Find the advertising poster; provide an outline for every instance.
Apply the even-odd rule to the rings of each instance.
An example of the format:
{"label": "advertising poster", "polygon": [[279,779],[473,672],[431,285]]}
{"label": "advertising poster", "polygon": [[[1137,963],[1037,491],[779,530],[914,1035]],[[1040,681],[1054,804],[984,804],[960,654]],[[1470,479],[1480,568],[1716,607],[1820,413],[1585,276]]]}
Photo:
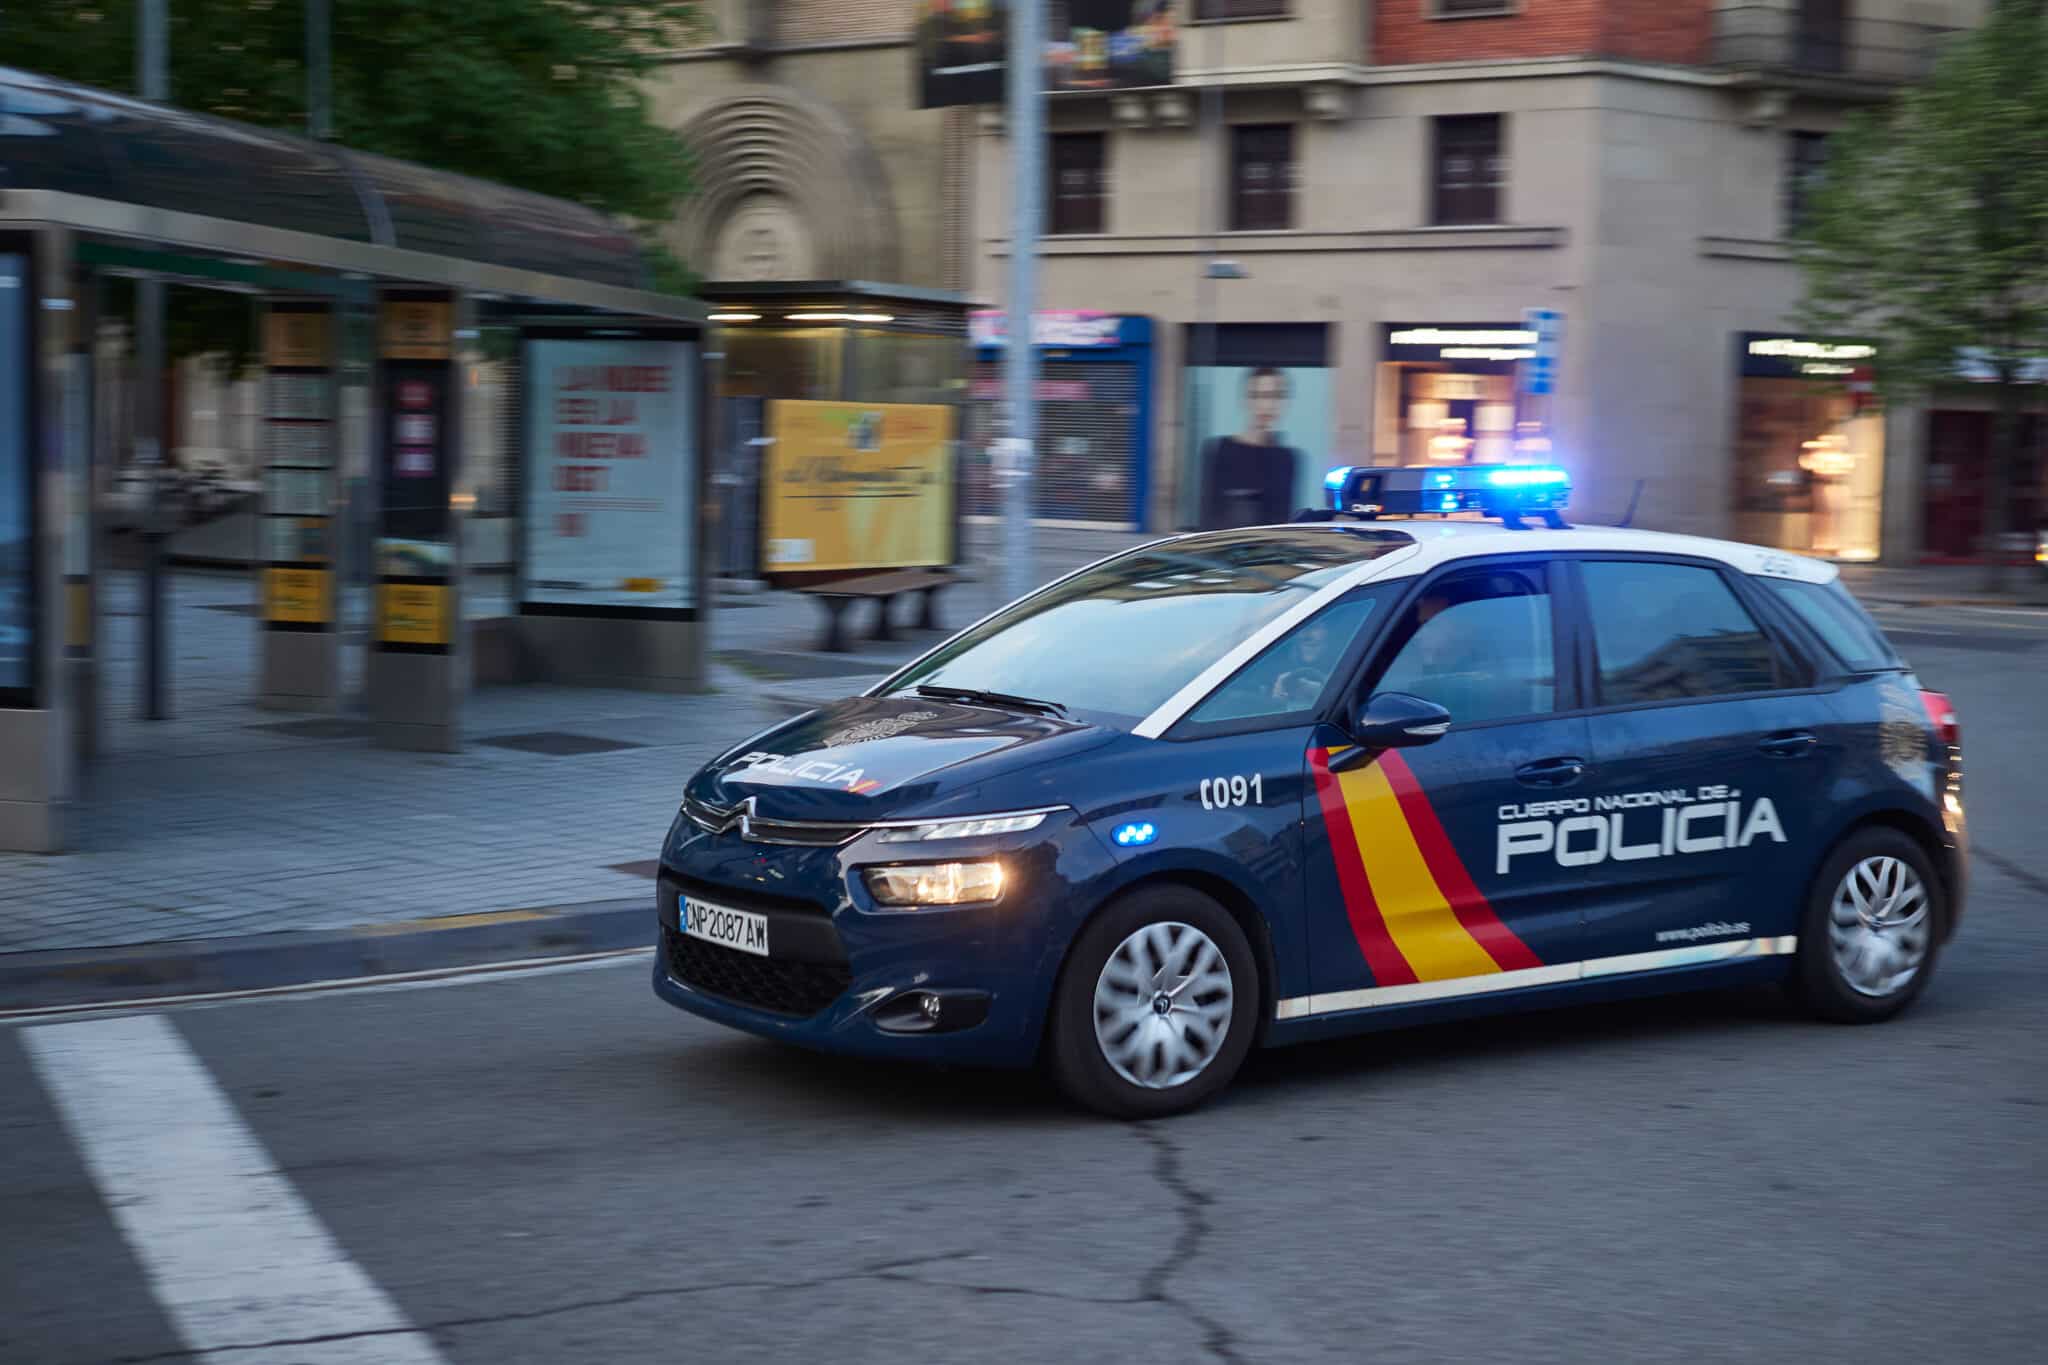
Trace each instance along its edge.
{"label": "advertising poster", "polygon": [[943,565],[951,562],[954,509],[953,409],[945,405],[868,404],[781,400],[769,403],[769,444],[762,472],[761,516],[764,571],[771,572],[864,569]]}
{"label": "advertising poster", "polygon": [[[1176,33],[1175,0],[1068,0],[1062,25],[1057,8],[1049,15],[1041,64],[1047,90],[1100,90],[1172,84]],[[920,0],[916,28],[917,97],[920,107],[1003,104],[1007,80],[1009,0]]]}
{"label": "advertising poster", "polygon": [[1291,521],[1302,508],[1321,506],[1324,476],[1337,462],[1332,453],[1330,369],[1322,366],[1282,365],[1234,365],[1191,369],[1192,429],[1201,436],[1186,486],[1192,506],[1186,510],[1199,530]]}
{"label": "advertising poster", "polygon": [[28,376],[29,338],[27,307],[30,279],[27,256],[0,252],[0,699],[9,693],[24,693],[32,686],[33,549],[30,514],[31,465]]}
{"label": "advertising poster", "polygon": [[696,485],[695,344],[663,340],[539,339],[527,345],[528,429],[526,601],[556,605],[677,609],[693,606],[691,577]]}

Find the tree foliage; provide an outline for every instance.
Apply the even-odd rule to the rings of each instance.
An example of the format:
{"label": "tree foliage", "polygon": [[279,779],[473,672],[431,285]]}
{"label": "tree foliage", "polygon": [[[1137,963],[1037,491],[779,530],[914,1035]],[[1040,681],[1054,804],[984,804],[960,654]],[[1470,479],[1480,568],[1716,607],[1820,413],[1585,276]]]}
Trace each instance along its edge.
{"label": "tree foliage", "polygon": [[1864,337],[1877,346],[1876,381],[1887,399],[1911,400],[1956,377],[1960,357],[1971,356],[1997,375],[2002,413],[1985,526],[1990,537],[2007,530],[2005,478],[2012,470],[2027,367],[2048,354],[2048,0],[2002,0],[1983,27],[1948,42],[1929,80],[1857,119],[1831,142],[1827,168],[1796,246],[1806,276],[1805,323],[1818,332]]}
{"label": "tree foliage", "polygon": [[[520,187],[596,207],[644,227],[658,280],[674,288],[687,277],[651,238],[688,186],[688,165],[680,141],[654,121],[645,78],[698,28],[698,5],[670,0],[331,0],[331,137],[346,146]],[[167,0],[170,100],[185,108],[297,133],[307,129],[305,0]],[[7,64],[115,90],[136,92],[137,0],[32,0],[0,14],[0,49]]]}

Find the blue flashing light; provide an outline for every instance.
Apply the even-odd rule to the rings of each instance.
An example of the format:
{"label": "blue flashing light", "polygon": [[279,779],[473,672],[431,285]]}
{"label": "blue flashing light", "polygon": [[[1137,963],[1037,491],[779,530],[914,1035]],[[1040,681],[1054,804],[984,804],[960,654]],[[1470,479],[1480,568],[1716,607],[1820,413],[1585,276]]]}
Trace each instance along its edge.
{"label": "blue flashing light", "polygon": [[1445,493],[1442,498],[1441,506],[1443,511],[1448,512],[1457,511],[1459,504],[1459,499],[1455,493]]}
{"label": "blue flashing light", "polygon": [[1127,847],[1149,844],[1157,838],[1157,831],[1154,825],[1148,822],[1124,824],[1115,830],[1112,837],[1117,845]]}
{"label": "blue flashing light", "polygon": [[1510,467],[1489,471],[1488,481],[1495,486],[1511,487],[1551,486],[1568,483],[1568,475],[1561,469],[1546,467]]}
{"label": "blue flashing light", "polygon": [[1331,490],[1342,490],[1352,471],[1352,467],[1346,466],[1332,469],[1326,475],[1324,482],[1324,488]]}
{"label": "blue flashing light", "polygon": [[1456,476],[1448,471],[1441,471],[1433,474],[1433,480],[1438,487],[1451,487]]}

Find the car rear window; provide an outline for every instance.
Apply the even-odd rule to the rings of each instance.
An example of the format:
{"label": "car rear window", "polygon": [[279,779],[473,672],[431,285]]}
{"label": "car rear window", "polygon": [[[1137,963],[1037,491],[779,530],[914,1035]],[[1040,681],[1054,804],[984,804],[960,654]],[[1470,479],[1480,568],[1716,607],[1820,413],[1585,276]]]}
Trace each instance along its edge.
{"label": "car rear window", "polygon": [[1903,666],[1879,626],[1839,583],[1822,584],[1782,579],[1764,579],[1771,591],[1820,637],[1830,652],[1846,667],[1854,671],[1885,671]]}

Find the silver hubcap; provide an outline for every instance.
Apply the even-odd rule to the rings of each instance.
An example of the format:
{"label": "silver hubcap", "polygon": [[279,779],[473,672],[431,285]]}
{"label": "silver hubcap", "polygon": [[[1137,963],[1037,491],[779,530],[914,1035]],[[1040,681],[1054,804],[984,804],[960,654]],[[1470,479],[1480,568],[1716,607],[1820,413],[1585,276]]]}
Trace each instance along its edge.
{"label": "silver hubcap", "polygon": [[1166,1089],[1181,1085],[1199,1075],[1220,1051],[1232,1017],[1234,1000],[1232,977],[1224,953],[1205,933],[1185,923],[1162,921],[1132,932],[1111,954],[1098,979],[1094,995],[1095,1033],[1103,1056],[1122,1078],[1145,1088]]}
{"label": "silver hubcap", "polygon": [[1930,929],[1928,896],[1920,878],[1910,865],[1894,857],[1871,857],[1856,864],[1842,880],[1833,899],[1830,928],[1833,956],[1846,983],[1861,995],[1885,998],[1910,984],[1925,958]]}

